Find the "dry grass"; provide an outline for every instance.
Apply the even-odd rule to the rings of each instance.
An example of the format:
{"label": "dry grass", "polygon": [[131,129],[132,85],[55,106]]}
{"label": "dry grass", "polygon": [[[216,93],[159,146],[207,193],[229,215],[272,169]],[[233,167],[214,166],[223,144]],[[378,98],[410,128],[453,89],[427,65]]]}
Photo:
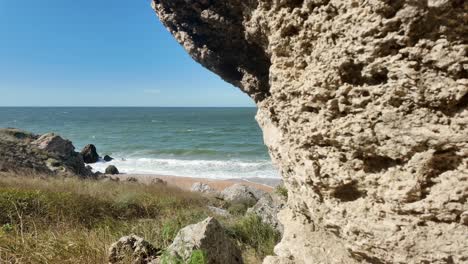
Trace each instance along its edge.
{"label": "dry grass", "polygon": [[[11,174],[0,174],[0,263],[107,263],[107,248],[122,236],[133,234],[143,237],[157,247],[164,248],[170,244],[177,233],[184,226],[198,222],[211,215],[205,205],[218,203],[205,197],[168,186],[82,180],[74,178],[62,178],[40,177],[33,175],[19,177]],[[269,253],[278,237],[264,226],[260,226],[267,234],[260,238],[249,237],[249,230],[257,229],[257,222],[247,221],[240,216],[235,218],[225,219],[217,218],[228,227],[229,232],[243,250],[246,263],[259,263],[264,254]]]}

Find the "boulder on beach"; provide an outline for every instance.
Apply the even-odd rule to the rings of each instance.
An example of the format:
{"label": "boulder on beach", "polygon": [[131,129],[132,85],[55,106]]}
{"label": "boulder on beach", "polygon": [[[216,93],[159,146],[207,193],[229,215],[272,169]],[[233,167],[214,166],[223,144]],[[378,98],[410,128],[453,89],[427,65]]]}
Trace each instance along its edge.
{"label": "boulder on beach", "polygon": [[262,196],[255,205],[247,210],[247,213],[251,213],[257,215],[263,220],[261,221],[269,225],[278,231],[282,234],[284,229],[283,230],[283,226],[278,219],[278,214],[281,209],[285,207],[285,200],[282,196],[275,194],[267,194]]}
{"label": "boulder on beach", "polygon": [[114,175],[119,174],[119,172],[117,168],[113,165],[110,165],[106,168],[105,173],[106,174]]}
{"label": "boulder on beach", "polygon": [[128,263],[143,264],[151,263],[156,260],[159,255],[161,255],[161,250],[157,249],[153,245],[146,241],[142,238],[135,235],[131,235],[123,237],[113,244],[111,246],[109,249],[108,258],[109,264],[124,264]]}
{"label": "boulder on beach", "polygon": [[191,188],[191,192],[209,193],[213,193],[217,191],[206,183],[197,182],[193,184]]}
{"label": "boulder on beach", "polygon": [[190,225],[180,230],[173,242],[167,249],[168,253],[172,255],[180,258],[184,261],[188,261],[194,250],[202,250],[206,255],[206,263],[213,264],[217,263],[221,264],[236,264],[243,263],[241,252],[237,246],[230,239],[226,234],[224,229],[216,219],[210,217],[196,224]]}
{"label": "boulder on beach", "polygon": [[92,144],[88,144],[82,149],[81,154],[85,163],[95,163],[99,160],[99,156],[97,152],[96,147]]}
{"label": "boulder on beach", "polygon": [[224,200],[231,202],[236,202],[255,203],[263,196],[268,193],[264,191],[257,189],[253,187],[240,184],[235,184],[231,186],[222,191],[221,196],[222,196]]}
{"label": "boulder on beach", "polygon": [[129,177],[125,180],[128,182],[130,182],[137,183],[138,181],[138,179],[134,177]]}
{"label": "boulder on beach", "polygon": [[150,184],[155,185],[167,185],[167,182],[159,178],[153,178],[152,180],[151,178]]}
{"label": "boulder on beach", "polygon": [[113,160],[113,158],[108,155],[105,155],[103,158],[104,161],[109,162]]}

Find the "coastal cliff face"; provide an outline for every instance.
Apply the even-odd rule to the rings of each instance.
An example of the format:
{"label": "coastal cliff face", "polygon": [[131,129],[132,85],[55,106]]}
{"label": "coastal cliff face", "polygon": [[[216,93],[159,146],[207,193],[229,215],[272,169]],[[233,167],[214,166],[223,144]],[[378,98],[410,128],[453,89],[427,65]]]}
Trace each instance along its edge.
{"label": "coastal cliff face", "polygon": [[265,263],[468,263],[468,2],[461,0],[365,0],[154,0],[153,6],[163,23],[194,59],[252,97],[258,105],[257,119],[264,132],[264,138],[273,159],[279,166],[289,192],[288,206],[280,215],[284,228],[284,240],[274,249],[277,256],[266,258]]}

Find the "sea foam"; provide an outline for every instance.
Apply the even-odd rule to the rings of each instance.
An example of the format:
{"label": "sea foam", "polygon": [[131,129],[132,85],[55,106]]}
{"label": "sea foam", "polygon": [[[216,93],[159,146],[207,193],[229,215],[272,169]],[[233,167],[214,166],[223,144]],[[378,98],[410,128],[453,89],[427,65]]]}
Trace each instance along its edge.
{"label": "sea foam", "polygon": [[263,161],[215,160],[196,160],[170,159],[148,158],[116,158],[110,162],[105,162],[101,161],[94,164],[90,164],[94,171],[98,171],[103,172],[108,165],[115,165],[121,173],[132,174],[144,174],[167,175],[190,177],[195,177],[219,179],[240,179],[256,177],[263,178],[280,178],[279,174],[270,161]]}

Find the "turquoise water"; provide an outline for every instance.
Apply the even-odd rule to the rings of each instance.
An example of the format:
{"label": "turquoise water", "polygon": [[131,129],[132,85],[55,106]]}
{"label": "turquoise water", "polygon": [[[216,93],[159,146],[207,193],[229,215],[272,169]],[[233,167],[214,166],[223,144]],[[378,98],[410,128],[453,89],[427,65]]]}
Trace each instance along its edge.
{"label": "turquoise water", "polygon": [[[0,127],[14,127],[38,133],[56,132],[72,141],[78,150],[88,143],[95,144],[100,155],[108,154],[117,159],[110,163],[116,165],[122,173],[156,174],[216,178],[245,178],[252,177],[275,178],[280,177],[272,165],[262,138],[261,131],[254,119],[256,108],[67,108],[63,108],[0,108]],[[100,163],[93,165],[93,169],[102,171],[109,163]]]}

